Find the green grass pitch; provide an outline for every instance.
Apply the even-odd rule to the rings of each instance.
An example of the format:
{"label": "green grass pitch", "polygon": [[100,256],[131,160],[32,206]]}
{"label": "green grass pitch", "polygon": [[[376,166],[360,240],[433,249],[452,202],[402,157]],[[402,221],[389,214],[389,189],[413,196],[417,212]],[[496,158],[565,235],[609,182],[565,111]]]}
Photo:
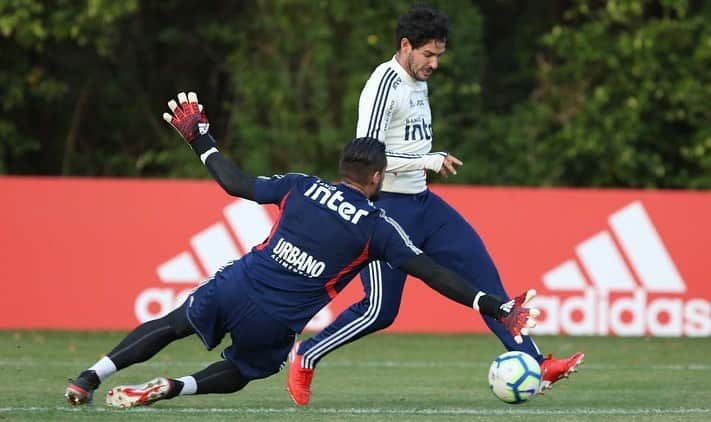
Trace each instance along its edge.
{"label": "green grass pitch", "polygon": [[711,339],[560,337],[538,337],[537,341],[542,350],[564,355],[580,350],[586,353],[585,366],[570,379],[559,382],[552,391],[521,405],[509,405],[499,401],[488,391],[487,373],[490,362],[503,351],[495,338],[489,335],[373,335],[333,353],[322,362],[315,377],[311,404],[306,408],[296,408],[285,390],[285,372],[251,384],[237,394],[181,397],[144,408],[116,410],[105,407],[102,400],[109,386],[138,383],[159,375],[180,376],[191,373],[218,359],[219,351],[206,352],[197,338],[184,339],[169,346],[150,361],[127,369],[111,378],[98,390],[92,405],[72,409],[64,400],[63,393],[67,380],[91,364],[120,340],[125,333],[105,333],[22,331],[0,331],[0,421],[31,420],[71,421],[198,420],[202,422],[230,420],[345,421],[493,421],[636,421],[711,420]]}

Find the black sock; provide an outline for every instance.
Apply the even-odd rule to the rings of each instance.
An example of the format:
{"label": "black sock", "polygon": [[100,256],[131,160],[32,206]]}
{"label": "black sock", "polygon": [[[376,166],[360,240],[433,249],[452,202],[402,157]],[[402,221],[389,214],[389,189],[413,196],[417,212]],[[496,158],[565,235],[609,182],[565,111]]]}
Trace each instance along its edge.
{"label": "black sock", "polygon": [[143,323],[126,336],[107,356],[112,360],[118,371],[133,364],[146,361],[152,357],[171,342],[195,333],[193,328],[188,321],[185,312],[186,303],[162,318]]}
{"label": "black sock", "polygon": [[196,394],[225,393],[231,393],[239,391],[247,385],[249,380],[244,379],[238,368],[228,361],[224,360],[212,364],[206,368],[191,375],[195,378],[197,385],[197,390]]}
{"label": "black sock", "polygon": [[169,392],[164,398],[165,399],[171,399],[179,395],[183,388],[185,384],[181,381],[176,379],[171,378],[169,379],[172,384],[172,386]]}
{"label": "black sock", "polygon": [[83,388],[91,391],[95,390],[100,386],[101,382],[98,376],[95,371],[91,370],[85,370],[79,374],[76,380],[73,380],[73,383]]}

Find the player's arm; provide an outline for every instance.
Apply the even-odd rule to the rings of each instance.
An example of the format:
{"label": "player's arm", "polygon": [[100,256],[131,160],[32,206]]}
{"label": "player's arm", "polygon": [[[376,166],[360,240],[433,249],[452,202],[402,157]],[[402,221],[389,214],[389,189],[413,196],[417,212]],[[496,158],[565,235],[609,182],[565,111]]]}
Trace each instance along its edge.
{"label": "player's arm", "polygon": [[504,315],[501,306],[504,302],[493,296],[483,294],[483,292],[469,286],[458,275],[447,269],[435,263],[430,257],[423,253],[415,256],[409,259],[399,266],[401,269],[409,274],[422,280],[430,287],[446,297],[465,306],[472,307],[479,310],[483,314],[497,318]]}
{"label": "player's arm", "polygon": [[502,306],[506,303],[496,296],[488,295],[483,292],[468,285],[460,276],[435,262],[425,254],[418,254],[400,265],[400,269],[415,277],[419,278],[429,286],[444,296],[465,306],[472,307],[484,314],[498,319],[508,315],[508,311]]}
{"label": "player's arm", "polygon": [[455,165],[460,166],[463,164],[459,159],[452,155],[445,152],[437,152],[422,154],[399,153],[390,151],[387,151],[387,166],[386,171],[393,172],[398,172],[416,170],[428,170],[436,172],[447,178],[448,173],[455,175],[457,174]]}
{"label": "player's arm", "polygon": [[484,315],[492,317],[501,322],[514,336],[514,340],[518,343],[522,342],[521,335],[528,335],[528,329],[535,326],[535,318],[538,314],[538,310],[525,307],[526,303],[535,296],[535,290],[529,290],[520,297],[506,302],[496,296],[487,294],[470,286],[465,280],[455,273],[436,263],[428,256],[424,254],[419,254],[407,260],[398,267],[404,271],[420,279],[433,289],[448,298],[465,306],[474,308]]}
{"label": "player's arm", "polygon": [[214,138],[208,133],[197,137],[190,145],[194,151],[201,159],[213,178],[228,194],[250,200],[255,200],[255,187],[256,177],[245,173],[232,161],[220,152],[216,147]]}
{"label": "player's arm", "polygon": [[178,103],[171,99],[168,104],[172,114],[164,113],[162,117],[176,129],[201,160],[215,180],[228,194],[250,200],[255,200],[255,187],[256,177],[246,174],[233,162],[225,156],[217,149],[215,139],[208,133],[209,123],[202,105],[198,103],[197,95],[193,92],[186,94],[182,91],[178,96]]}
{"label": "player's arm", "polygon": [[384,143],[385,135],[389,128],[390,122],[397,107],[398,99],[398,91],[394,88],[397,75],[394,70],[387,68],[379,68],[370,77],[363,88],[360,95],[358,105],[358,118],[356,128],[356,137],[368,137],[377,139]]}

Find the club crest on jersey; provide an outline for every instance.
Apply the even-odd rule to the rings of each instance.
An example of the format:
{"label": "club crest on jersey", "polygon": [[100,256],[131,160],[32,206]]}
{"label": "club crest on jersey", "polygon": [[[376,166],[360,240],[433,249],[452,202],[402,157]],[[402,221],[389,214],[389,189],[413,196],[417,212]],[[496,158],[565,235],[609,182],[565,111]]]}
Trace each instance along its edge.
{"label": "club crest on jersey", "polygon": [[325,263],[318,260],[309,254],[285,239],[280,238],[277,242],[273,249],[271,256],[274,260],[284,267],[300,275],[314,278],[320,276],[325,269]]}
{"label": "club crest on jersey", "polygon": [[350,202],[344,200],[342,192],[338,190],[335,186],[322,182],[316,182],[307,189],[304,195],[312,200],[324,205],[329,209],[338,213],[341,218],[354,224],[357,224],[361,217],[369,215],[369,211],[358,208]]}

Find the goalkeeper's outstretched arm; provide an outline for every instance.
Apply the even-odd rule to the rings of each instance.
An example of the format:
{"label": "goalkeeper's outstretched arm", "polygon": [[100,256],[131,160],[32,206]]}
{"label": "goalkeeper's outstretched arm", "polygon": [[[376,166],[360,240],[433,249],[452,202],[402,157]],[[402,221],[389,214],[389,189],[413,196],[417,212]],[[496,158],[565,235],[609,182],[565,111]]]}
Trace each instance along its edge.
{"label": "goalkeeper's outstretched arm", "polygon": [[254,189],[256,178],[245,173],[218,150],[214,139],[209,133],[209,123],[203,107],[198,101],[196,93],[192,92],[186,94],[182,92],[177,95],[178,102],[171,100],[167,103],[171,113],[163,113],[163,119],[172,125],[196,153],[216,181],[228,194],[254,201]]}
{"label": "goalkeeper's outstretched arm", "polygon": [[537,309],[524,307],[535,295],[535,290],[529,290],[522,295],[512,300],[504,302],[501,298],[487,294],[472,287],[463,279],[455,273],[435,263],[431,258],[424,254],[419,254],[400,265],[400,269],[422,280],[429,286],[444,296],[468,307],[472,307],[485,315],[495,318],[511,333],[516,343],[523,343],[522,335],[527,335],[529,328],[534,327],[536,323],[535,319],[539,313]]}
{"label": "goalkeeper's outstretched arm", "polygon": [[254,189],[256,177],[245,173],[233,162],[218,150],[217,150],[214,138],[208,133],[197,138],[189,145],[201,159],[211,175],[215,180],[228,194],[250,200],[254,200]]}
{"label": "goalkeeper's outstretched arm", "polygon": [[486,294],[466,283],[460,276],[436,263],[428,255],[420,254],[404,262],[400,267],[403,271],[420,279],[430,287],[444,296],[467,307],[472,307],[484,314],[498,319],[509,314],[508,310],[502,306],[506,302],[495,296]]}

